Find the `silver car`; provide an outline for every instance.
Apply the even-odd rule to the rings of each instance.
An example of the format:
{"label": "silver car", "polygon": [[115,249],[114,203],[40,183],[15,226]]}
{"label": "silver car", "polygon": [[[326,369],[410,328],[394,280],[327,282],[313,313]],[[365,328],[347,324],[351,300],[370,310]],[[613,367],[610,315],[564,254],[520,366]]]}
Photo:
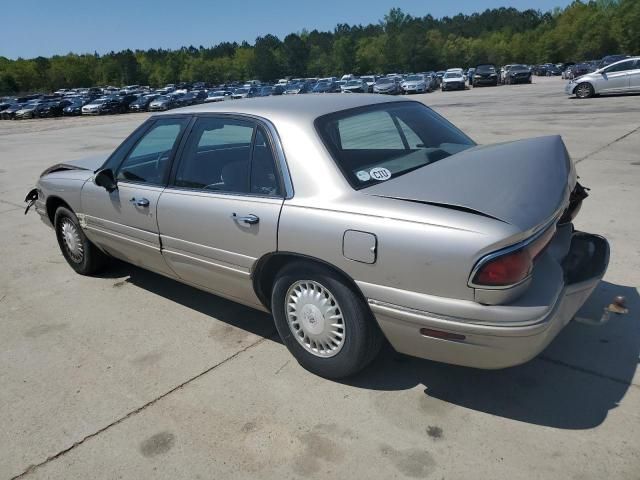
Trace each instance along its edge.
{"label": "silver car", "polygon": [[404,94],[417,93],[424,93],[429,90],[427,80],[424,75],[419,74],[417,75],[411,75],[406,78],[401,84],[401,88]]}
{"label": "silver car", "polygon": [[305,368],[323,377],[340,378],[359,372],[375,357],[385,337],[397,351],[428,359],[486,369],[503,368],[528,361],[546,347],[587,299],[607,269],[610,248],[603,237],[575,231],[571,222],[587,193],[576,180],[575,168],[560,137],[552,136],[481,146],[422,103],[376,95],[357,95],[272,97],[194,106],[151,116],[109,156],[58,164],[46,170],[26,198],[47,225],[53,226],[63,257],[75,271],[86,276],[99,272],[114,257],[243,304],[272,313],[284,344]]}
{"label": "silver car", "polygon": [[640,57],[634,57],[622,60],[599,69],[594,72],[575,78],[568,82],[565,88],[566,95],[574,95],[578,98],[589,98],[601,94],[629,93],[640,92]]}

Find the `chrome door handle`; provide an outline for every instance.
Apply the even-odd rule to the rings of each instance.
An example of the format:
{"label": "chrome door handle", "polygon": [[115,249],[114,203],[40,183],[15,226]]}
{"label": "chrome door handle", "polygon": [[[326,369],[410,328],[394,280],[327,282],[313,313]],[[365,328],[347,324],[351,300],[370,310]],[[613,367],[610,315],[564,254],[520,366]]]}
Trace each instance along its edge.
{"label": "chrome door handle", "polygon": [[252,225],[259,223],[259,217],[253,214],[251,214],[244,216],[238,216],[235,212],[234,214],[233,212],[232,217],[235,221],[242,222],[247,224]]}
{"label": "chrome door handle", "polygon": [[139,198],[137,199],[134,197],[130,199],[130,202],[135,204],[137,206],[144,207],[148,207],[150,203],[148,199],[144,198]]}

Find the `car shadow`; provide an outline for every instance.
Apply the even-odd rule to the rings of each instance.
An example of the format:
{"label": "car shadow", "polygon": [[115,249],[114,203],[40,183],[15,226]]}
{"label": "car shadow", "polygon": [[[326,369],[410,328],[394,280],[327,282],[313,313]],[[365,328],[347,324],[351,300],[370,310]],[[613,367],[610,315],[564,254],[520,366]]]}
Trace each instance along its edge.
{"label": "car shadow", "polygon": [[408,357],[396,353],[388,346],[368,369],[359,375],[343,383],[365,389],[394,391],[424,386],[424,395],[466,408],[527,423],[566,429],[589,429],[600,425],[606,418],[609,411],[617,407],[631,385],[637,367],[640,350],[640,297],[635,289],[602,281],[576,317],[598,320],[615,295],[626,296],[629,313],[624,315],[611,314],[611,321],[599,328],[572,321],[542,354],[535,359],[523,365],[502,370],[481,370],[450,365]]}
{"label": "car shadow", "polygon": [[[601,99],[606,99],[610,97],[629,97],[640,96],[640,93],[632,92],[627,92],[623,93],[605,93],[592,96],[587,100],[591,101]],[[585,100],[574,96],[568,98],[574,101],[578,100],[583,101]]]}
{"label": "car shadow", "polygon": [[[614,296],[621,295],[626,297],[629,313],[622,315],[611,314],[611,320],[599,328],[572,321],[541,355],[524,365],[502,370],[478,370],[409,357],[396,353],[388,344],[366,371],[340,382],[349,386],[370,390],[399,391],[422,386],[427,396],[470,409],[531,424],[567,429],[589,429],[600,425],[624,397],[634,378],[640,352],[640,297],[636,288],[601,282],[576,317],[597,321]],[[115,261],[101,278],[125,278],[126,282],[238,328],[279,343],[272,317],[266,313],[255,310],[126,263]]]}
{"label": "car shadow", "polygon": [[125,277],[123,281],[170,300],[185,307],[196,311],[221,321],[227,324],[276,342],[280,342],[276,332],[274,321],[270,314],[242,305],[210,293],[198,289],[161,275],[117,260],[113,260],[108,269],[97,276],[101,278],[121,279]]}

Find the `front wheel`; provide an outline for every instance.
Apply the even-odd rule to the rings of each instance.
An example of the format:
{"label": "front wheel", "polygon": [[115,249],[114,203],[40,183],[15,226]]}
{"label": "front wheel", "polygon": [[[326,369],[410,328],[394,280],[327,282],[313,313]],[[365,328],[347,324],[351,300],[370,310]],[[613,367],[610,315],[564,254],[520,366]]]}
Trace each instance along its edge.
{"label": "front wheel", "polygon": [[344,280],[328,268],[313,264],[300,262],[284,268],[277,278],[272,293],[272,309],[276,326],[282,341],[299,363],[306,369],[322,377],[334,379],[347,377],[359,372],[375,358],[381,346],[383,337],[364,299]]}
{"label": "front wheel", "polygon": [[575,94],[577,98],[584,99],[591,98],[595,93],[592,85],[586,82],[582,82],[575,89]]}
{"label": "front wheel", "polygon": [[60,207],[56,210],[54,223],[57,240],[62,253],[68,264],[78,273],[84,275],[90,275],[98,272],[108,264],[109,257],[106,255],[88,240],[79,224],[78,219],[72,211],[64,207]]}

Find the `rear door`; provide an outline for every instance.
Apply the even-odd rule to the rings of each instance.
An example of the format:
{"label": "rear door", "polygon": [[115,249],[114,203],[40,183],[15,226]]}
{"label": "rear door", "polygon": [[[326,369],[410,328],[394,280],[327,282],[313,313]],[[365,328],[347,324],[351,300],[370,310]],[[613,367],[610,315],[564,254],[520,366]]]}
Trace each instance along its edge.
{"label": "rear door", "polygon": [[[114,256],[136,265],[165,274],[173,275],[160,252],[160,242],[156,215],[157,203],[167,181],[171,161],[183,131],[190,119],[183,117],[154,120],[127,151],[123,153],[117,164],[111,166],[117,180],[117,190],[110,192],[90,181],[85,183],[81,198],[86,233],[92,240]],[[128,141],[122,146],[126,147]]]}
{"label": "rear door", "polygon": [[252,120],[225,116],[202,116],[194,123],[179,160],[174,167],[169,185],[160,198],[158,206],[158,221],[164,256],[171,267],[182,279],[244,303],[258,306],[260,303],[253,291],[250,274],[255,262],[265,254],[277,250],[277,227],[283,200],[283,188],[273,144],[267,129]]}

